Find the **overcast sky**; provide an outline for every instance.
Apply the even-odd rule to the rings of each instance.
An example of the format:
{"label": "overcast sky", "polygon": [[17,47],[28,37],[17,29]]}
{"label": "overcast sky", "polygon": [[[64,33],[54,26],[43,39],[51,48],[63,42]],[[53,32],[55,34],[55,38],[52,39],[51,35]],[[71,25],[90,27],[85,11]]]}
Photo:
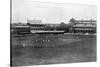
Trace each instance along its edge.
{"label": "overcast sky", "polygon": [[92,19],[90,18],[95,19],[97,18],[96,13],[97,11],[96,6],[92,5],[88,5],[72,4],[62,4],[50,3],[46,3],[36,2],[29,0],[31,1],[25,0],[12,0],[12,22],[21,22],[26,23],[27,21],[27,19],[35,19],[42,20],[43,23],[58,23],[63,22],[68,23],[69,21],[72,17],[76,19]]}

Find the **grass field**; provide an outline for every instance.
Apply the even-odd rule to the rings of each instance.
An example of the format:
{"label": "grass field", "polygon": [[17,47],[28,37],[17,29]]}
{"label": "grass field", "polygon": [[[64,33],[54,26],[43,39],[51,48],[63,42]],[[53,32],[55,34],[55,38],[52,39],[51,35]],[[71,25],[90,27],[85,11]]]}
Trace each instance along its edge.
{"label": "grass field", "polygon": [[[78,36],[74,35],[51,35],[47,36],[43,35],[42,36],[36,35],[29,35],[31,36],[19,37],[12,37],[12,41],[11,42],[12,48],[10,49],[12,49],[11,53],[12,51],[11,57],[12,55],[12,59],[11,59],[13,67],[14,66],[23,66],[32,65],[49,64],[53,64],[64,63],[68,63],[85,62],[89,62],[96,61],[96,35],[82,35]],[[36,46],[38,45],[39,47]],[[24,43],[24,47],[23,45]]]}

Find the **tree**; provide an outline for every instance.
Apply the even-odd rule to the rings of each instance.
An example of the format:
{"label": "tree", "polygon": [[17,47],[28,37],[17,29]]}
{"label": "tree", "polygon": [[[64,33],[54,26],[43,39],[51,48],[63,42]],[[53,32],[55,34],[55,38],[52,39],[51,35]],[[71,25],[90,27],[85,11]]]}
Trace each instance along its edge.
{"label": "tree", "polygon": [[75,24],[76,20],[73,18],[71,18],[69,22],[71,23],[68,24],[69,32],[73,32],[73,25]]}
{"label": "tree", "polygon": [[62,28],[66,28],[67,25],[63,22],[61,22],[60,27]]}
{"label": "tree", "polygon": [[71,18],[70,21],[71,23],[75,23],[77,21],[73,18]]}

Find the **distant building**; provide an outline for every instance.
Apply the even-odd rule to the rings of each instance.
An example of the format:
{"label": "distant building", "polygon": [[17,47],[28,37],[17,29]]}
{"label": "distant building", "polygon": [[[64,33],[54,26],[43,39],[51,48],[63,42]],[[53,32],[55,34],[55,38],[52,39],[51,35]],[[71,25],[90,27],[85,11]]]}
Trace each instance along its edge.
{"label": "distant building", "polygon": [[[72,25],[72,32],[74,32],[74,33],[96,33],[96,20],[92,20],[91,18],[90,20],[75,20],[73,18],[70,20],[74,22],[70,22],[74,24]],[[73,20],[74,20],[74,21]]]}
{"label": "distant building", "polygon": [[27,25],[29,25],[32,31],[33,30],[55,30],[56,28],[57,26],[58,28],[59,24],[43,24],[41,20],[27,20]]}
{"label": "distant building", "polygon": [[26,34],[30,33],[30,27],[25,23],[19,22],[17,23],[11,23],[11,25],[10,30],[12,34]]}
{"label": "distant building", "polygon": [[46,34],[50,33],[48,34],[56,33],[54,34],[59,33],[64,33],[64,31],[56,31],[56,27],[60,25],[56,24],[43,24],[41,20],[27,20],[27,25],[30,26],[30,32],[33,33],[48,33]]}
{"label": "distant building", "polygon": [[27,25],[29,25],[31,30],[44,30],[45,25],[43,24],[41,20],[27,20]]}
{"label": "distant building", "polygon": [[11,32],[13,33],[11,34],[29,34],[30,32],[30,27],[28,26],[15,26],[13,27]]}

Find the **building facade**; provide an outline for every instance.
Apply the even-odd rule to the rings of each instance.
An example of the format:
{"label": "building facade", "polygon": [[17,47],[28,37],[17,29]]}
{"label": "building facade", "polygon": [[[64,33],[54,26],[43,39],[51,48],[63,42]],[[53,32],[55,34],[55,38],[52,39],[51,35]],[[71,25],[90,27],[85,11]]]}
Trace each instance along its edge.
{"label": "building facade", "polygon": [[93,19],[87,20],[78,20],[70,19],[74,21],[70,22],[72,23],[72,28],[71,29],[73,33],[96,33],[96,20],[91,20]]}

